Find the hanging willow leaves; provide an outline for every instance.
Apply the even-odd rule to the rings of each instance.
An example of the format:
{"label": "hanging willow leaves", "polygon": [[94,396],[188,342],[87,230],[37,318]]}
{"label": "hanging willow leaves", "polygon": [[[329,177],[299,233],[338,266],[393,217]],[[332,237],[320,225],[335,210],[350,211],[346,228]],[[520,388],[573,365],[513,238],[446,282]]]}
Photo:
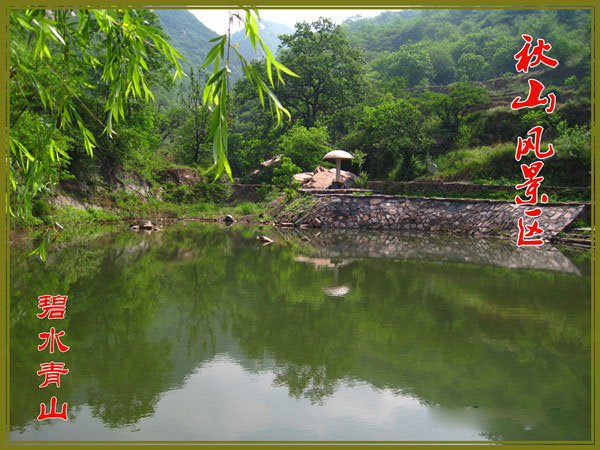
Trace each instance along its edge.
{"label": "hanging willow leaves", "polygon": [[[15,120],[11,111],[10,155],[9,176],[14,201],[8,203],[8,211],[12,217],[30,219],[32,215],[32,200],[41,193],[48,192],[57,181],[59,171],[65,171],[65,164],[69,158],[65,148],[68,139],[65,134],[70,128],[78,130],[86,152],[91,158],[97,140],[77,110],[84,110],[101,125],[101,131],[109,136],[116,134],[112,126],[125,116],[125,103],[129,97],[151,99],[153,95],[146,82],[149,48],[155,49],[175,67],[174,78],[183,74],[179,61],[183,56],[166,41],[160,30],[150,25],[134,10],[58,10],[31,9],[10,11],[11,33],[20,34],[27,38],[11,40],[10,53],[10,81],[11,99],[17,99],[23,105]],[[78,83],[88,86],[82,76],[78,77],[72,73],[67,77],[71,64],[85,71],[102,66],[101,80],[108,85],[104,117],[98,117],[92,113],[78,95]],[[24,120],[35,133],[30,140],[20,129]],[[42,245],[35,251],[42,256],[48,239],[48,230],[44,230]],[[101,64],[99,56],[102,52],[104,60]],[[42,111],[34,105],[41,105]]]}
{"label": "hanging willow leaves", "polygon": [[[265,59],[269,84],[262,80],[258,73],[247,61],[237,49],[238,44],[232,44],[230,30],[225,34],[212,40],[215,44],[208,53],[201,69],[213,63],[213,75],[208,79],[204,89],[203,100],[213,111],[213,118],[209,138],[213,140],[213,155],[214,163],[206,172],[215,171],[215,181],[225,172],[232,179],[231,169],[227,159],[228,137],[228,132],[230,116],[229,111],[229,85],[228,78],[231,72],[230,68],[230,50],[234,51],[246,76],[258,92],[262,107],[266,108],[265,97],[267,97],[270,110],[275,113],[277,120],[277,126],[281,125],[284,115],[291,119],[290,113],[284,108],[275,95],[272,89],[275,85],[272,74],[274,66],[278,81],[284,83],[282,72],[292,76],[298,76],[276,60],[272,53],[259,35],[257,20],[260,20],[258,10],[246,8],[244,19],[237,14],[230,14],[229,22],[230,28],[234,17],[244,21],[245,29],[245,35],[250,41],[255,52],[257,51],[257,43]],[[219,65],[222,59],[224,68]]]}
{"label": "hanging willow leaves", "polygon": [[[125,116],[128,97],[152,100],[154,96],[148,86],[150,54],[159,54],[174,66],[174,79],[183,75],[179,60],[185,60],[179,52],[169,44],[160,30],[150,25],[137,10],[67,9],[10,10],[10,31],[21,39],[11,39],[10,53],[11,131],[9,138],[11,202],[7,203],[10,216],[27,220],[32,218],[32,203],[36,196],[51,193],[61,176],[68,174],[69,145],[81,145],[87,155],[93,156],[97,138],[103,134],[110,137],[117,134],[115,127]],[[283,83],[282,73],[294,76],[292,72],[276,60],[258,34],[258,11],[245,8],[245,18],[235,14],[230,16],[230,25],[234,16],[244,21],[246,34],[255,49],[260,48],[266,60],[268,71],[268,81],[264,81],[231,43],[229,32],[212,40],[215,44],[208,54],[204,66],[214,65],[212,74],[203,93],[203,102],[214,111],[209,138],[213,143],[214,170],[217,178],[224,172],[233,177],[227,158],[229,120],[229,63],[232,48],[239,59],[246,75],[258,91],[262,106],[266,107],[265,96],[280,125],[284,115],[291,116],[272,92],[274,85],[273,67],[279,82]],[[93,113],[80,97],[81,87],[97,89],[86,81],[86,73],[97,68],[101,73],[100,78],[107,88],[103,89],[104,114]],[[35,252],[44,257],[46,245],[60,228],[55,223],[43,229],[44,237]],[[96,136],[89,128],[90,121],[100,124]],[[80,142],[74,143],[74,134]]]}

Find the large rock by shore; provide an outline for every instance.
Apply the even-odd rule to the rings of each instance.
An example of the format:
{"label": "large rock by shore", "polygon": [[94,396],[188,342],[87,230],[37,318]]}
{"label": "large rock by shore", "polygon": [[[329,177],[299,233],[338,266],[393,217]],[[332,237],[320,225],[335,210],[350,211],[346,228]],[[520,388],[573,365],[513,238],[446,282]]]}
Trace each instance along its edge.
{"label": "large rock by shore", "polygon": [[[328,169],[319,166],[312,172],[305,172],[294,175],[293,178],[301,184],[301,188],[310,189],[328,189],[335,180],[336,172],[335,168]],[[350,172],[341,170],[340,175],[341,181],[345,187],[349,187],[357,176]]]}

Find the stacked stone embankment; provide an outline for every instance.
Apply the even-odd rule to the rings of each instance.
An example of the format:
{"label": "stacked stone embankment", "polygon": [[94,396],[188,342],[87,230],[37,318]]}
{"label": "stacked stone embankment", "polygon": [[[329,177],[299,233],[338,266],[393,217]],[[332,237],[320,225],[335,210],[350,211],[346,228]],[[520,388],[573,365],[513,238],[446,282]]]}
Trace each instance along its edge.
{"label": "stacked stone embankment", "polygon": [[[475,236],[495,236],[516,238],[518,232],[517,223],[519,218],[524,216],[525,207],[502,201],[486,200],[420,198],[399,197],[386,195],[373,195],[367,196],[347,194],[317,195],[312,196],[305,209],[288,211],[279,218],[279,222],[290,222],[296,225],[320,223],[327,228],[356,228],[410,230],[433,232],[469,234]],[[583,213],[589,205],[578,203],[536,205],[542,210],[542,215],[537,218],[540,226],[545,230],[542,238],[549,240],[569,225]],[[532,219],[526,219],[527,224]]]}
{"label": "stacked stone embankment", "polygon": [[[375,192],[394,195],[408,195],[413,196],[426,195],[430,196],[434,192],[439,197],[444,197],[455,194],[462,194],[474,198],[478,195],[483,196],[495,193],[502,193],[511,196],[515,196],[515,189],[514,185],[487,185],[464,182],[419,181],[402,182],[398,181],[368,181],[366,187],[368,189]],[[544,193],[551,195],[567,196],[568,195],[575,197],[590,193],[590,186],[570,187],[544,186]]]}

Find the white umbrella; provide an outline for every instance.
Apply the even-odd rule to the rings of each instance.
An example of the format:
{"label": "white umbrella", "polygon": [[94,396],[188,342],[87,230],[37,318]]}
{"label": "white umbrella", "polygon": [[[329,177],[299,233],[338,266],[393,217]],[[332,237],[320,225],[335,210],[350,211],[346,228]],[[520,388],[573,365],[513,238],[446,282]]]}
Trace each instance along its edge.
{"label": "white umbrella", "polygon": [[340,182],[340,178],[341,160],[349,160],[353,158],[351,154],[343,150],[335,150],[328,153],[324,156],[324,159],[334,159],[336,162],[336,182],[338,183]]}

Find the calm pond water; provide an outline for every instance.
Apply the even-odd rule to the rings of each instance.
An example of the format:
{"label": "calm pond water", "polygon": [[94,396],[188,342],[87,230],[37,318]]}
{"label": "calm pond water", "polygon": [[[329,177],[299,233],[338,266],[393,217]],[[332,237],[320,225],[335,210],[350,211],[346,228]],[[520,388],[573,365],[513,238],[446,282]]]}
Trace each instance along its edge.
{"label": "calm pond water", "polygon": [[[148,234],[120,230],[76,242],[50,253],[47,262],[23,259],[15,248],[11,258],[10,389],[10,440],[577,440],[590,440],[590,253],[559,251],[549,246],[521,251],[508,242],[377,232],[305,232],[308,241],[297,232],[188,222],[166,227],[164,232]],[[38,319],[37,297],[46,294],[68,294],[67,313],[63,320]],[[61,377],[61,387],[39,388],[41,362],[63,361],[70,372]],[[65,332],[66,353],[37,351],[38,335],[53,326]],[[36,420],[41,403],[49,404],[51,395],[68,404],[68,420]],[[265,247],[254,237],[264,233],[276,241]]]}

